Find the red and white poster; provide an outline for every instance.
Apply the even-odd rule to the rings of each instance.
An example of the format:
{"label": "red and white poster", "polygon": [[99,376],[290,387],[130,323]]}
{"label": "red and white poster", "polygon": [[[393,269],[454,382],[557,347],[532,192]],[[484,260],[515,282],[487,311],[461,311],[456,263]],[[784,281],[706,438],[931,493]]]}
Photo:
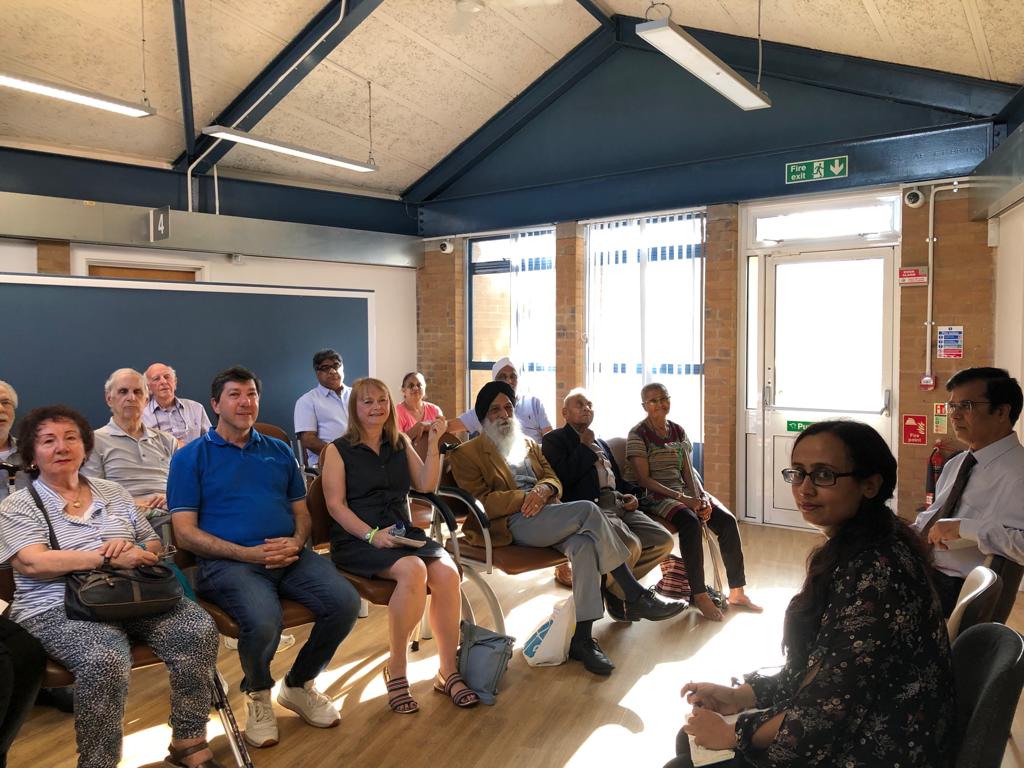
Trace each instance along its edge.
{"label": "red and white poster", "polygon": [[912,415],[906,414],[902,416],[902,443],[908,445],[927,445],[927,417],[924,415]]}

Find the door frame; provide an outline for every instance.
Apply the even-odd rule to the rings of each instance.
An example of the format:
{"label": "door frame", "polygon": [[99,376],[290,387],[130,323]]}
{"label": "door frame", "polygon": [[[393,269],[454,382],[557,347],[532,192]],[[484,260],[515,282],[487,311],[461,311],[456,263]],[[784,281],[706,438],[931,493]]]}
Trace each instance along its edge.
{"label": "door frame", "polygon": [[[748,288],[748,259],[755,257],[758,263],[756,292],[759,317],[754,328],[754,349],[750,360],[757,368],[753,382],[759,399],[764,387],[764,321],[766,280],[765,255],[793,255],[803,252],[821,252],[891,246],[894,250],[891,288],[893,321],[891,345],[893,383],[891,399],[892,431],[886,438],[894,448],[898,447],[899,381],[901,295],[897,277],[901,258],[901,231],[890,237],[874,238],[862,236],[825,239],[768,247],[755,247],[752,229],[756,215],[768,212],[802,211],[838,203],[853,204],[883,195],[899,195],[900,187],[887,186],[861,189],[856,191],[740,202],[738,209],[736,378],[735,485],[734,510],[738,518],[747,523],[772,525],[764,522],[764,490],[763,486],[764,428],[761,417],[749,424],[747,404],[748,346],[747,292]],[[896,495],[890,503],[898,513]],[[755,482],[748,483],[748,477],[756,478]]]}

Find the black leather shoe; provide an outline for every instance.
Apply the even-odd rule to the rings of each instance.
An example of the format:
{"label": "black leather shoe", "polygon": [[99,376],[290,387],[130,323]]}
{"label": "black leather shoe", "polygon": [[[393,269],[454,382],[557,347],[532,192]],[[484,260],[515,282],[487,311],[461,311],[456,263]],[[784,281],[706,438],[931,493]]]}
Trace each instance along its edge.
{"label": "black leather shoe", "polygon": [[613,594],[606,587],[602,586],[602,595],[604,600],[607,613],[615,620],[621,622],[631,622],[636,620],[627,617],[625,611],[625,606],[624,601]]}
{"label": "black leather shoe", "polygon": [[73,704],[73,688],[69,686],[60,688],[41,688],[37,695],[36,704],[52,707],[64,713],[73,713],[74,709]]}
{"label": "black leather shoe", "polygon": [[679,614],[688,607],[688,603],[682,600],[674,601],[663,600],[655,595],[653,588],[646,590],[637,600],[625,602],[625,617],[632,621],[643,619],[654,621],[659,621],[667,619]]}
{"label": "black leather shoe", "polygon": [[569,658],[581,661],[588,672],[599,675],[606,676],[611,674],[615,666],[604,653],[601,649],[596,639],[590,638],[579,643],[575,638],[570,642],[569,653]]}

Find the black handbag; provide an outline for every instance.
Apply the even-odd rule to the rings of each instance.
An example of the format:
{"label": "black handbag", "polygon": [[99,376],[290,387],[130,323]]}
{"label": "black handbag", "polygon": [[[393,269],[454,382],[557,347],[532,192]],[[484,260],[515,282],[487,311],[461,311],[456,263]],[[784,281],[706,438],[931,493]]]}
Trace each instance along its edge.
{"label": "black handbag", "polygon": [[[70,620],[109,622],[159,615],[175,607],[183,595],[183,590],[173,570],[166,566],[158,564],[141,566],[131,569],[118,569],[106,566],[86,571],[70,572],[65,577],[65,611]],[[49,531],[51,549],[60,550],[54,529],[42,501],[34,487],[30,485],[29,490],[36,504],[44,515]]]}

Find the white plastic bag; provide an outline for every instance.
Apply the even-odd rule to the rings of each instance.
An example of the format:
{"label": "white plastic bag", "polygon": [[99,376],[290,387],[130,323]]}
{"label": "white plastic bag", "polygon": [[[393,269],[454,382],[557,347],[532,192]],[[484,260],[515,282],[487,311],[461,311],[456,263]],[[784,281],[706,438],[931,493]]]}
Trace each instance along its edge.
{"label": "white plastic bag", "polygon": [[575,630],[575,605],[572,596],[555,604],[551,617],[544,620],[530,635],[523,647],[523,655],[530,666],[553,666],[565,663],[568,657],[570,640]]}

